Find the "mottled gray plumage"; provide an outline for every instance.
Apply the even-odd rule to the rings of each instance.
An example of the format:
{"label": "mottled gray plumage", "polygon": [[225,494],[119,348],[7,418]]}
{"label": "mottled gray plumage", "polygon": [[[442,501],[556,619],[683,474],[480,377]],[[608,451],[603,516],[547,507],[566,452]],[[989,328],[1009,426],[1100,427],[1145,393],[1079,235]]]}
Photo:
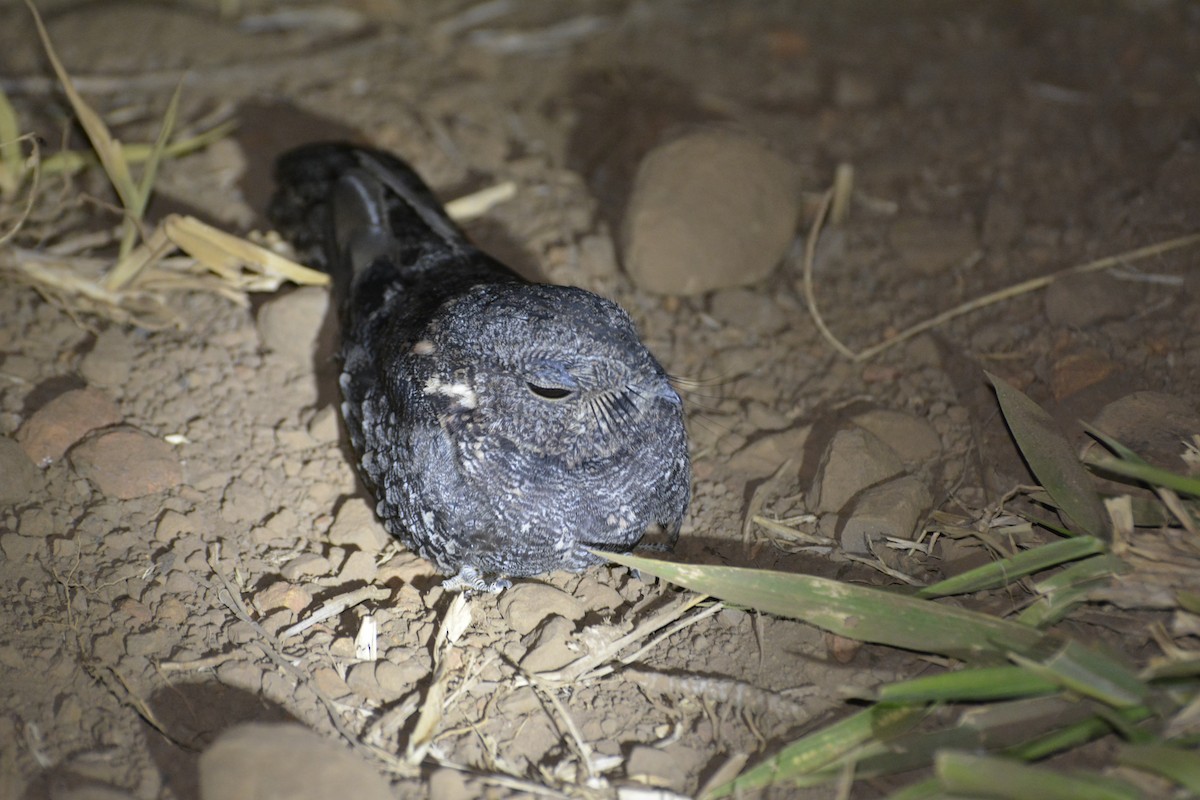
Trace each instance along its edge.
{"label": "mottled gray plumage", "polygon": [[419,178],[402,162],[386,153],[340,144],[318,144],[291,151],[277,163],[278,190],[270,208],[273,222],[305,259],[331,273],[341,311],[343,412],[365,481],[376,495],[377,512],[390,531],[453,578],[448,584],[496,590],[508,584],[505,578],[562,569],[578,571],[597,561],[585,548],[631,550],[650,526],[661,525],[674,541],[690,496],[690,473],[681,403],[661,366],[642,344],[628,315],[616,304],[579,288],[529,283],[469,243]]}

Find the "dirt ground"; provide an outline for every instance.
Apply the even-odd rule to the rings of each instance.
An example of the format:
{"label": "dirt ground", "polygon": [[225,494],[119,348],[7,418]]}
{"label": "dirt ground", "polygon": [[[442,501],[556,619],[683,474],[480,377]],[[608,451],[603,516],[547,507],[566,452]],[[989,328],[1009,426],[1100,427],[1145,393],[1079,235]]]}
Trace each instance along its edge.
{"label": "dirt ground", "polygon": [[[895,580],[838,545],[839,516],[805,517],[824,446],[853,419],[870,414],[880,438],[934,437],[904,468],[928,490],[930,507],[970,518],[1029,477],[1009,440],[982,371],[992,371],[1025,390],[1071,430],[1134,391],[1154,391],[1157,405],[1194,419],[1200,394],[1200,249],[1185,249],[1086,275],[970,313],[859,364],[833,351],[804,305],[798,246],[766,280],[685,298],[639,291],[617,265],[613,218],[587,144],[642,130],[631,116],[595,114],[615,93],[660,110],[665,124],[716,118],[759,137],[794,166],[804,193],[799,238],[840,163],[855,168],[850,218],[822,235],[814,285],[827,326],[856,350],[971,298],[1081,262],[1193,233],[1200,222],[1200,6],[1183,2],[814,3],[359,1],[331,6],[250,1],[219,3],[40,2],[51,36],[80,88],[124,141],[149,141],[182,73],[181,124],[237,118],[233,137],[164,166],[151,218],[181,208],[236,232],[263,228],[271,159],[290,143],[351,136],[403,154],[446,199],[507,180],[518,192],[468,227],[478,242],[522,271],[618,298],[685,393],[695,475],[694,497],[676,559],[795,570],[881,585]],[[850,648],[801,623],[729,609],[682,608],[689,594],[617,566],[546,577],[465,601],[470,620],[456,639],[458,606],[428,565],[388,539],[372,516],[337,415],[333,323],[319,288],[254,297],[248,308],[206,292],[172,296],[183,328],[151,331],[73,315],[6,277],[0,293],[0,661],[0,798],[197,798],[205,748],[235,723],[298,721],[351,754],[339,791],[369,797],[382,780],[395,797],[609,796],[639,786],[691,797],[723,769],[770,754],[799,733],[847,711],[846,698],[929,666],[914,655],[874,646]],[[38,46],[26,7],[0,5],[0,84],[47,151],[84,146]],[[99,174],[43,183],[68,209],[33,247],[48,247],[113,227],[112,198]],[[265,730],[222,769],[243,797],[255,780],[286,782],[328,756],[318,745],[272,750]],[[982,549],[943,538],[930,550],[883,552],[887,568],[928,581],[987,559]],[[565,676],[560,670],[642,625],[667,632],[599,661],[600,672]],[[834,544],[788,540],[746,520],[751,512],[787,519]],[[298,633],[286,630],[332,600],[362,589],[366,599]],[[28,428],[43,411],[45,466],[29,467]],[[1150,615],[1119,626],[1130,652],[1147,645]],[[1133,417],[1125,432],[1152,440],[1156,419]],[[371,620],[378,630],[375,660],[361,651]]]}

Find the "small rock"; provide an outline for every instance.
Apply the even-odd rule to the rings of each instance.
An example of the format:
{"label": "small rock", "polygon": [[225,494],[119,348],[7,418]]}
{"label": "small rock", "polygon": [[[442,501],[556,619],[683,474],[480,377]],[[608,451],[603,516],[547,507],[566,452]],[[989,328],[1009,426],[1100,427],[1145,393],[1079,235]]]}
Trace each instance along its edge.
{"label": "small rock", "polygon": [[807,502],[809,510],[818,513],[840,511],[850,499],[864,489],[903,473],[903,464],[898,455],[878,437],[862,428],[854,427],[838,431],[827,446],[817,468],[816,477],[808,495]]}
{"label": "small rock", "polygon": [[1047,318],[1053,324],[1079,329],[1084,329],[1106,320],[1127,317],[1140,307],[1135,298],[1136,287],[1129,282],[1120,280],[1104,273],[1090,273],[1064,277],[1050,284],[1044,294],[1044,307]]}
{"label": "small rock", "polygon": [[743,288],[736,288],[714,293],[710,303],[710,313],[712,317],[726,325],[741,329],[767,334],[778,332],[788,326],[790,321],[788,315],[769,295]]}
{"label": "small rock", "polygon": [[843,551],[861,554],[869,553],[868,538],[891,537],[905,539],[911,539],[919,520],[932,506],[932,497],[923,482],[914,477],[905,475],[882,484],[865,489],[858,496],[851,512],[840,531],[839,538]]}
{"label": "small rock", "polygon": [[91,481],[105,496],[123,499],[131,499],[163,491],[182,483],[182,470],[173,448],[162,440],[134,428],[120,428],[98,433],[72,449],[70,455],[71,463],[77,473]]}
{"label": "small rock", "polygon": [[367,699],[379,702],[388,702],[398,699],[412,690],[417,682],[426,675],[426,670],[414,661],[401,665],[386,660],[361,662],[352,666],[347,675],[347,684],[354,693]]}
{"label": "small rock", "polygon": [[45,540],[41,538],[23,536],[13,532],[8,532],[0,535],[0,551],[6,561],[15,562],[23,561],[32,558],[45,548]]}
{"label": "small rock", "polygon": [[1102,432],[1116,439],[1151,464],[1180,473],[1193,474],[1197,471],[1181,458],[1185,448],[1184,443],[1200,432],[1200,413],[1192,402],[1184,398],[1162,393],[1146,391],[1132,393],[1108,404],[1093,418],[1092,425]]}
{"label": "small rock", "polygon": [[469,775],[460,770],[441,766],[430,773],[428,783],[430,798],[436,798],[440,800],[475,800],[480,797],[486,796],[481,787],[471,781]]}
{"label": "small rock", "polygon": [[520,664],[523,669],[535,673],[560,669],[580,657],[580,653],[570,647],[568,642],[573,635],[575,628],[574,623],[560,616],[553,616],[546,620],[539,631],[533,636],[532,643],[527,652],[521,659]]}
{"label": "small rock", "polygon": [[266,588],[256,593],[253,598],[253,604],[260,613],[265,614],[280,608],[286,608],[297,614],[310,606],[314,600],[310,592],[287,581],[276,581]]}
{"label": "small rock", "polygon": [[979,249],[979,242],[973,226],[958,220],[917,218],[899,220],[892,225],[888,235],[891,244],[904,264],[923,276],[937,276],[965,261]]}
{"label": "small rock", "polygon": [[940,437],[932,425],[926,420],[905,412],[887,409],[875,409],[854,417],[852,421],[881,439],[909,466],[924,465],[939,457],[942,449]]}
{"label": "small rock", "polygon": [[800,208],[794,170],[790,164],[751,137],[722,129],[707,129],[690,133],[653,149],[641,162],[621,225],[622,261],[633,282],[642,290],[671,294],[697,294],[714,289],[754,283],[772,272],[792,242]]}
{"label": "small rock", "polygon": [[1051,368],[1050,385],[1054,400],[1062,400],[1101,382],[1108,378],[1118,371],[1118,365],[1103,352],[1096,349],[1088,349],[1083,351],[1069,354],[1056,361]]}
{"label": "small rock", "polygon": [[354,582],[361,582],[372,583],[377,576],[378,570],[373,554],[363,551],[353,551],[347,558],[338,574],[339,580],[347,583]]}
{"label": "small rock", "polygon": [[307,577],[325,576],[332,572],[332,565],[326,557],[315,553],[304,553],[288,561],[281,569],[281,575],[286,579],[294,582]]}
{"label": "small rock", "polygon": [[233,523],[243,523],[248,522],[254,524],[260,522],[269,512],[267,501],[261,490],[239,478],[230,482],[223,494],[220,515],[225,521]]}
{"label": "small rock", "polygon": [[337,442],[339,438],[338,410],[332,405],[327,405],[316,412],[310,421],[308,427],[308,433],[318,444],[331,444]]}
{"label": "small rock", "polygon": [[624,598],[610,585],[596,578],[594,572],[582,576],[579,584],[574,591],[574,595],[585,608],[592,611],[608,612],[616,609],[624,604]]}
{"label": "small rock", "polygon": [[232,798],[256,798],[260,800],[325,800],[334,797],[352,797],[356,800],[392,800],[393,796],[388,783],[372,766],[337,742],[321,736],[299,725],[287,723],[249,723],[233,727],[221,734],[199,758],[200,800],[228,800]]}
{"label": "small rock", "polygon": [[329,292],[321,287],[302,287],[270,299],[260,308],[256,321],[260,341],[263,347],[278,354],[291,363],[300,366],[312,366],[322,323],[328,310]]}
{"label": "small rock", "polygon": [[353,546],[367,553],[378,553],[390,542],[391,538],[378,520],[372,507],[362,497],[353,497],[344,501],[338,510],[335,519],[328,532],[327,537],[331,544],[342,546]]}
{"label": "small rock", "polygon": [[8,437],[0,436],[0,477],[0,506],[17,505],[29,499],[42,485],[42,476],[19,443]]}
{"label": "small rock", "polygon": [[427,579],[438,574],[432,563],[411,552],[402,552],[390,559],[379,567],[376,582],[382,584],[387,583],[393,580],[398,580],[405,584],[411,584],[415,580]]}
{"label": "small rock", "polygon": [[383,660],[375,662],[375,677],[382,691],[392,698],[398,698],[413,690],[418,682],[427,675],[428,671],[418,660],[410,658],[402,662],[397,662],[390,660]]}
{"label": "small rock", "polygon": [[333,667],[321,666],[313,670],[313,679],[317,687],[324,695],[333,699],[341,698],[350,693],[351,691],[347,683]]}
{"label": "small rock", "polygon": [[90,352],[82,358],[80,365],[80,372],[89,384],[110,388],[120,388],[128,381],[134,356],[134,349],[127,335],[121,329],[113,327],[102,331],[98,336]]}
{"label": "small rock", "polygon": [[811,429],[809,425],[766,434],[750,442],[728,460],[729,467],[735,474],[759,477],[771,475],[790,457],[799,466],[803,453],[804,446]]}
{"label": "small rock", "polygon": [[537,628],[548,616],[555,615],[574,621],[581,619],[587,611],[584,605],[576,598],[559,589],[549,585],[537,583],[522,583],[514,586],[504,592],[500,599],[499,610],[506,621],[513,630],[524,636]]}
{"label": "small rock", "polygon": [[686,785],[688,776],[703,765],[707,757],[701,752],[676,742],[664,747],[645,745],[636,745],[631,748],[625,767],[627,778],[656,787],[679,789]]}
{"label": "small rock", "polygon": [[159,519],[155,531],[155,539],[161,543],[169,543],[181,534],[196,532],[196,526],[193,521],[183,514],[173,510],[166,510]]}
{"label": "small rock", "polygon": [[45,467],[62,457],[70,447],[91,431],[121,422],[120,411],[110,397],[98,389],[86,388],[66,392],[48,403],[33,414],[17,432],[16,438],[31,461],[39,467]]}

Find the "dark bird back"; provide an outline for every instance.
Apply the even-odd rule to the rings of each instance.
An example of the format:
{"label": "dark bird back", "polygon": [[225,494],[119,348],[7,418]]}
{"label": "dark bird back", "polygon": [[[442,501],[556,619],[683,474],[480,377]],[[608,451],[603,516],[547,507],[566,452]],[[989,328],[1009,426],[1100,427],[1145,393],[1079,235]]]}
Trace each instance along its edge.
{"label": "dark bird back", "polygon": [[339,144],[317,144],[290,151],[277,164],[278,189],[269,213],[303,258],[331,273],[342,322],[342,408],[364,479],[376,495],[377,513],[391,532],[454,578],[448,584],[495,590],[507,585],[506,576],[526,576],[558,569],[579,570],[597,561],[586,548],[630,550],[651,526],[661,525],[674,540],[690,497],[690,473],[681,403],[661,366],[645,348],[627,314],[614,303],[579,288],[529,283],[469,243],[419,177],[400,160],[378,151]]}

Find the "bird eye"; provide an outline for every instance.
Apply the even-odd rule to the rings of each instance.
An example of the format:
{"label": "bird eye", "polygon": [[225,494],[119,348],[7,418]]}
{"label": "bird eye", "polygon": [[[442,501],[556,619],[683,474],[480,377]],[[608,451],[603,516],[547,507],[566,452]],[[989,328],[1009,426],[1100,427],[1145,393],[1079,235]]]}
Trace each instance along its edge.
{"label": "bird eye", "polygon": [[561,400],[571,395],[572,391],[566,388],[542,386],[529,382],[528,381],[527,385],[531,392],[544,399],[551,400]]}

